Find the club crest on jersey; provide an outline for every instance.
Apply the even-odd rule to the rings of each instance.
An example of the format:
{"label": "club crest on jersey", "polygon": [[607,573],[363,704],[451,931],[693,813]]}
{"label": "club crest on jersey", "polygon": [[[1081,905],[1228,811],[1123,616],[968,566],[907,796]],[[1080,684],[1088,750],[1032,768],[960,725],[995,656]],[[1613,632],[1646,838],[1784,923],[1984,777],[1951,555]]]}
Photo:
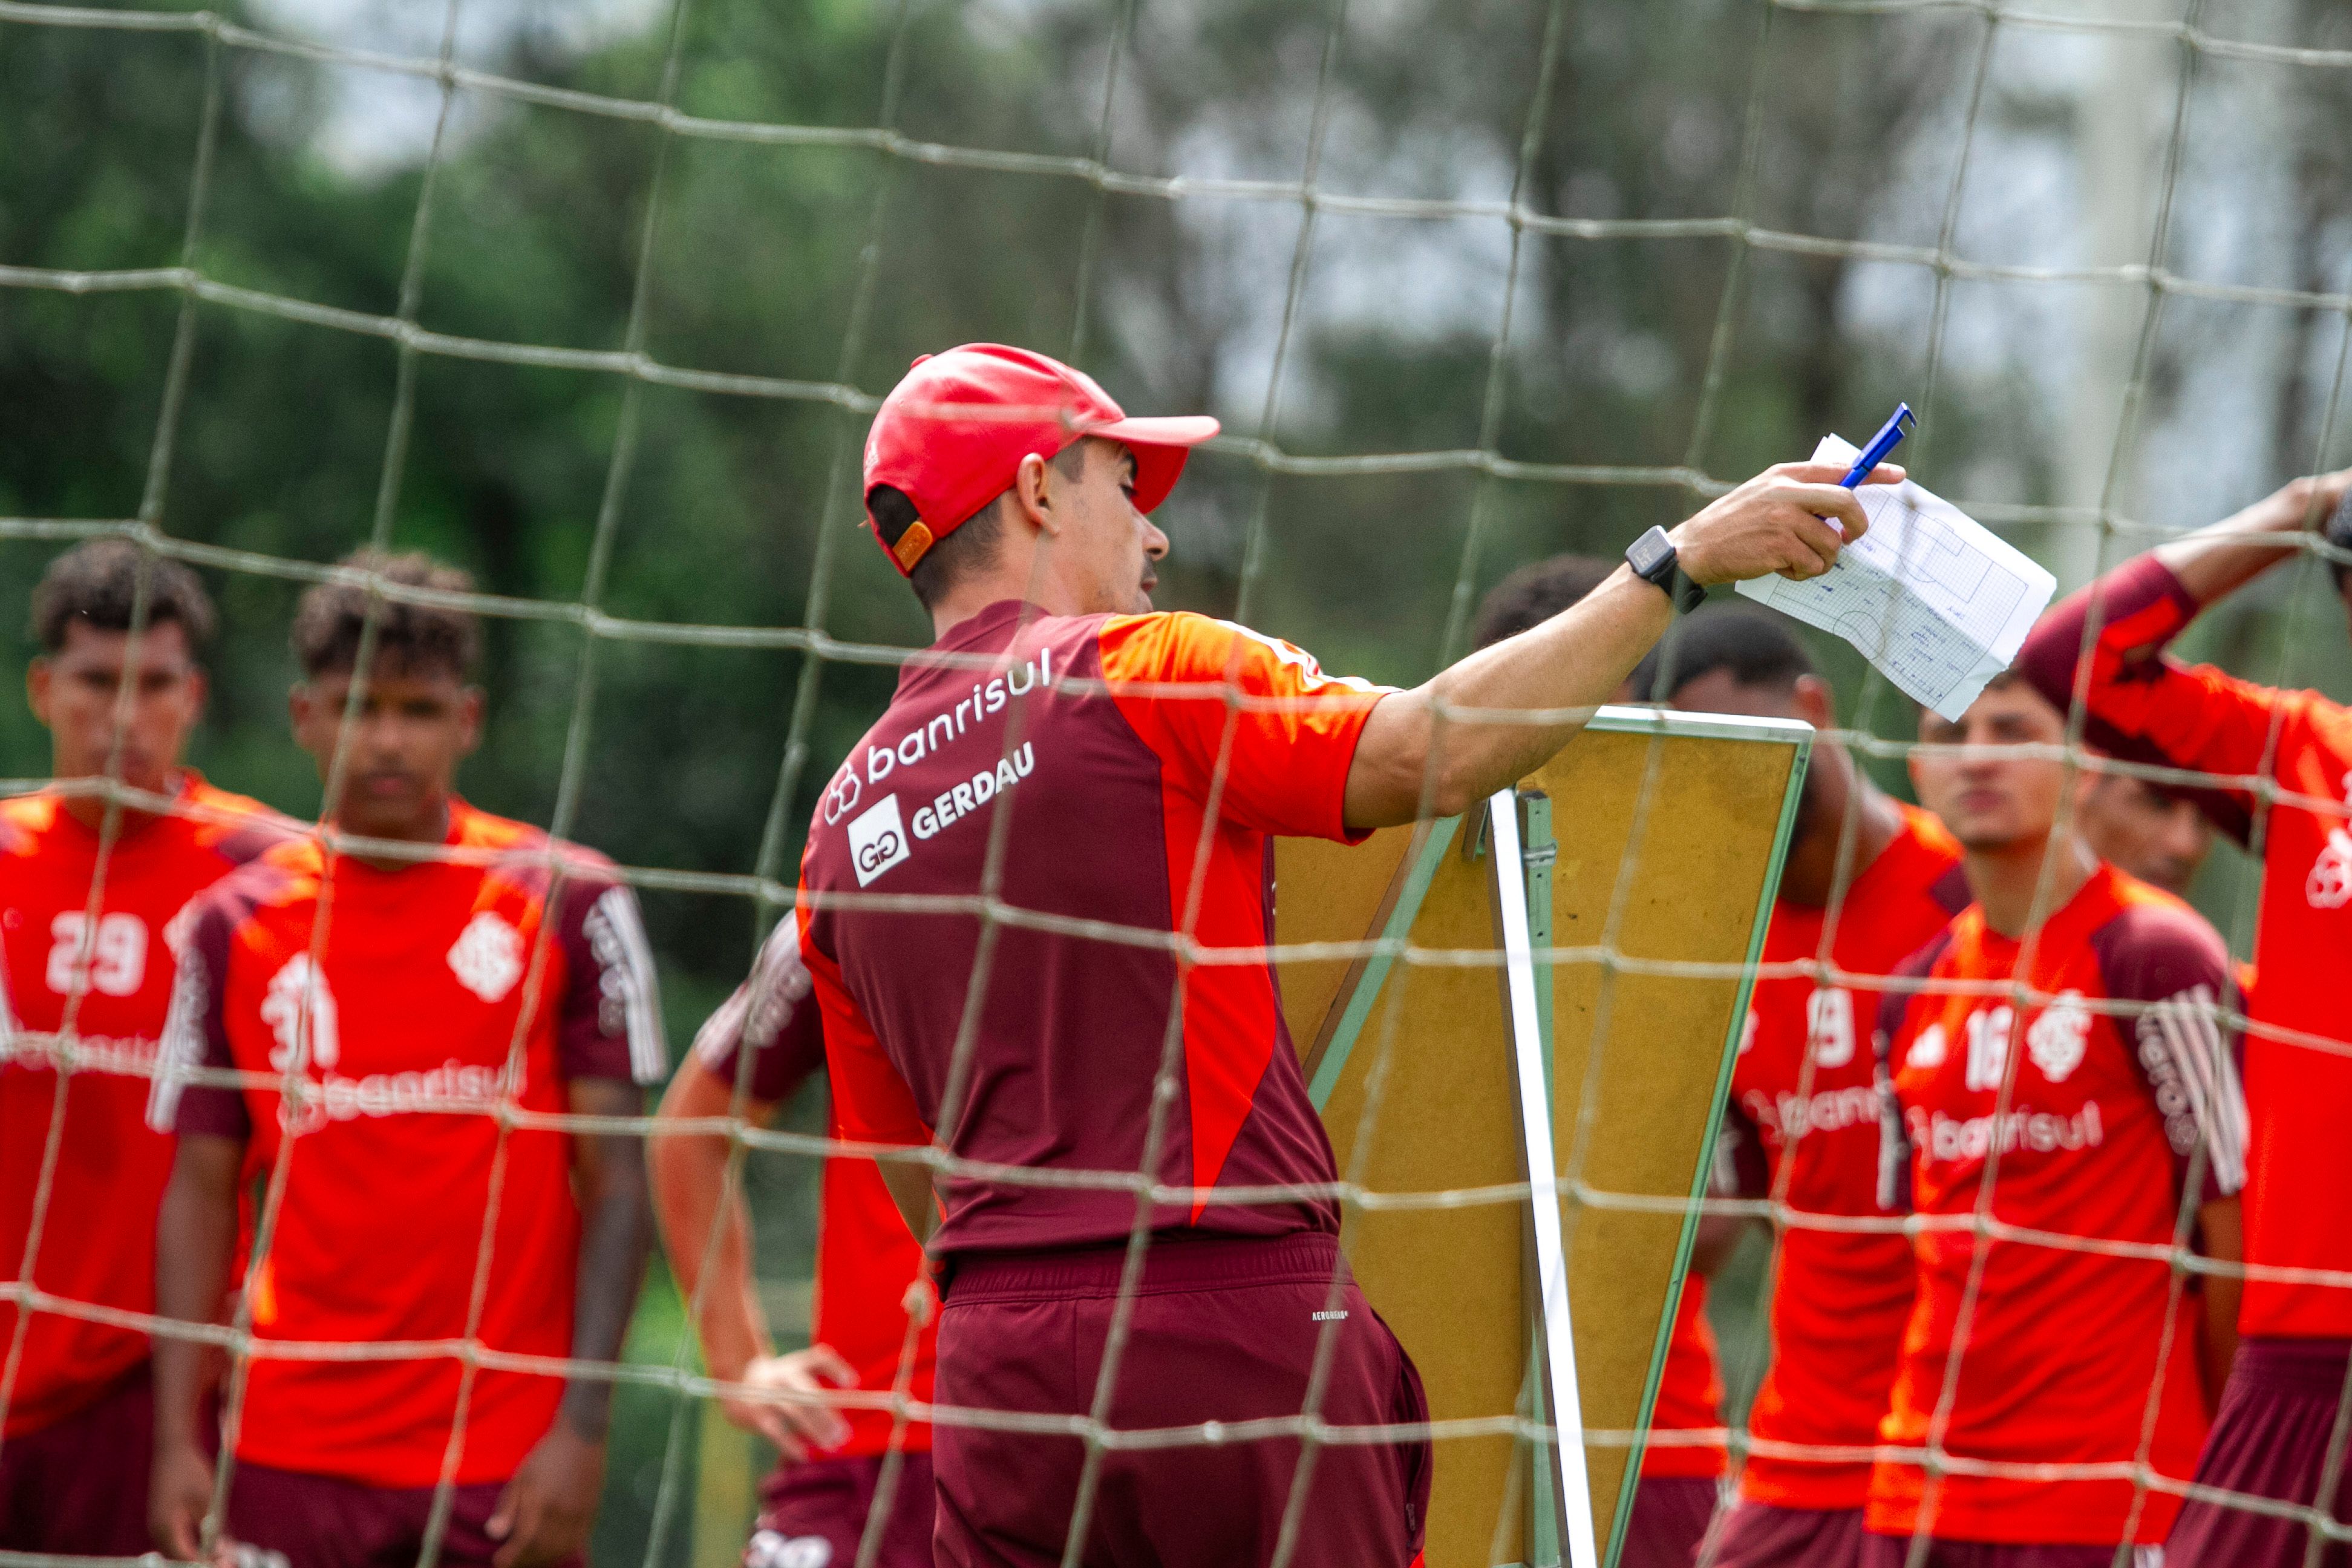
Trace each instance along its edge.
{"label": "club crest on jersey", "polygon": [[270,1028],[278,1044],[269,1056],[271,1067],[281,1073],[290,1068],[307,1036],[307,1063],[320,1072],[337,1066],[340,1055],[337,1005],[323,973],[306,952],[290,958],[269,981],[259,1011],[262,1021]]}
{"label": "club crest on jersey", "polygon": [[1948,1037],[1940,1023],[1930,1023],[1913,1039],[1906,1059],[1908,1067],[1927,1069],[1940,1067],[1948,1057]]}
{"label": "club crest on jersey", "polygon": [[891,868],[909,858],[910,851],[896,793],[884,797],[850,823],[847,831],[848,846],[859,887],[866,887]]}
{"label": "club crest on jersey", "polygon": [[[2336,910],[2352,902],[2352,834],[2341,821],[2328,830],[2325,843],[2307,875],[2305,888],[2306,900],[2313,908]],[[2352,807],[2352,773],[2347,773],[2341,787],[2347,807]]]}
{"label": "club crest on jersey", "polygon": [[2061,1083],[2084,1060],[2091,1018],[2079,992],[2068,991],[2056,997],[2029,1028],[2026,1040],[2029,1057],[2050,1083]]}
{"label": "club crest on jersey", "polygon": [[449,967],[459,983],[487,1004],[497,1004],[510,993],[524,973],[522,938],[513,926],[497,913],[486,910],[476,912],[446,954]]}

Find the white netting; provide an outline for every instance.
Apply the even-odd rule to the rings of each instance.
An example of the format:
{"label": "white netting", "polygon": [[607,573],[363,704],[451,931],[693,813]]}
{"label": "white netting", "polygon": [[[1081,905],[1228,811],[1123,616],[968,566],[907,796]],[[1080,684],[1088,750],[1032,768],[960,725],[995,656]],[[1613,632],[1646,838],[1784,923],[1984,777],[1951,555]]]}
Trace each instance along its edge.
{"label": "white netting", "polygon": [[[2185,519],[2172,503],[2138,506],[2134,500],[2183,467],[2147,457],[2152,395],[2173,398],[2171,434],[2231,390],[2191,387],[2184,366],[2239,323],[2279,311],[2301,334],[2270,365],[2282,379],[2320,389],[2271,437],[2287,468],[2325,468],[2337,426],[2352,294],[2238,266],[2210,231],[2245,226],[2263,192],[2240,167],[2192,168],[2201,142],[2245,154],[2245,137],[2198,121],[2195,110],[2216,71],[2263,73],[2300,94],[2352,68],[2352,48],[2309,47],[2323,21],[2315,9],[2281,5],[2252,18],[2214,17],[2193,0],[2183,15],[2147,7],[2045,11],[1965,0],[1775,0],[1754,7],[1753,40],[1720,47],[1747,54],[1746,96],[1715,205],[1687,213],[1641,216],[1565,211],[1555,134],[1562,105],[1560,63],[1588,25],[1558,0],[1531,20],[1517,138],[1500,163],[1466,161],[1460,184],[1423,179],[1440,194],[1397,194],[1396,182],[1363,178],[1365,130],[1350,121],[1368,89],[1339,89],[1352,29],[1395,29],[1396,16],[1354,15],[1338,0],[1317,27],[1312,58],[1286,58],[1264,92],[1295,138],[1297,174],[1141,173],[1115,156],[1122,125],[1151,110],[1129,103],[1130,53],[1174,26],[1128,0],[1099,7],[1100,48],[1083,57],[1099,75],[1084,153],[949,142],[903,130],[908,58],[923,47],[929,13],[906,3],[884,27],[878,113],[870,124],[802,123],[698,114],[680,109],[680,86],[697,39],[688,0],[677,0],[656,29],[649,89],[639,97],[551,84],[466,62],[460,46],[464,0],[448,0],[436,54],[429,58],[324,43],[211,14],[69,7],[0,0],[0,44],[37,28],[111,37],[162,34],[185,46],[177,68],[202,78],[181,251],[142,266],[98,268],[23,264],[0,255],[0,301],[38,297],[176,296],[167,356],[136,509],[119,516],[0,516],[0,541],[59,541],[120,533],[146,548],[230,577],[309,583],[354,575],[290,554],[244,547],[175,527],[174,489],[205,456],[183,449],[206,312],[389,344],[393,358],[381,463],[365,541],[383,546],[399,538],[422,381],[446,367],[563,372],[617,386],[575,594],[436,595],[374,580],[385,599],[460,605],[493,620],[564,630],[578,638],[545,822],[559,836],[578,833],[595,789],[600,672],[627,649],[723,650],[790,656],[799,664],[756,858],[747,871],[681,864],[629,864],[625,875],[644,891],[749,903],[764,921],[792,904],[788,872],[810,794],[838,748],[871,715],[824,718],[827,666],[897,666],[910,650],[877,634],[876,616],[856,613],[845,629],[837,551],[858,548],[857,443],[889,373],[873,359],[877,316],[893,308],[884,279],[904,215],[892,209],[901,182],[931,170],[972,179],[1014,178],[1078,186],[1087,198],[1061,340],[1036,346],[1085,359],[1105,302],[1142,311],[1150,302],[1110,295],[1103,278],[1112,204],[1155,204],[1171,211],[1296,213],[1296,233],[1270,240],[1262,226],[1232,243],[1247,255],[1234,264],[1263,311],[1261,342],[1245,357],[1247,376],[1228,367],[1213,389],[1229,397],[1243,380],[1256,393],[1256,418],[1210,450],[1230,466],[1207,534],[1225,567],[1230,603],[1243,619],[1312,599],[1312,571],[1285,570],[1275,521],[1280,486],[1437,479],[1459,482],[1439,495],[1461,521],[1449,587],[1421,581],[1390,590],[1443,602],[1426,664],[1461,649],[1478,589],[1531,540],[1548,540],[1527,523],[1529,494],[1633,498],[1633,506],[1684,508],[1721,492],[1745,469],[1726,466],[1724,428],[1746,419],[1752,384],[1789,369],[1752,336],[1778,330],[1771,319],[1813,263],[1843,268],[1843,305],[1887,331],[1890,363],[1871,368],[1870,384],[1901,385],[1923,417],[1906,457],[1915,471],[1937,477],[1941,403],[1956,380],[1951,423],[1977,420],[1996,437],[2015,430],[1967,410],[1985,401],[1988,325],[2012,301],[2029,336],[2076,307],[2096,316],[2083,374],[2113,394],[2068,432],[2093,432],[2096,448],[2061,453],[2061,461],[2088,472],[2022,483],[1993,452],[1969,450],[1967,475],[1992,489],[1972,497],[1965,484],[1938,483],[1972,514],[2065,562],[2074,580],[2169,533]],[[394,305],[387,312],[218,276],[203,263],[219,140],[236,74],[254,62],[425,83],[438,97]],[[622,125],[648,136],[641,207],[624,225],[627,307],[616,347],[515,340],[423,325],[438,221],[436,192],[460,140],[452,126],[460,102]],[[721,148],[852,153],[871,157],[872,184],[836,205],[860,237],[840,308],[838,353],[829,374],[806,379],[670,362],[656,350],[648,303],[681,258],[664,247],[669,206],[687,154]],[[812,525],[796,542],[806,551],[805,608],[793,624],[724,624],[628,613],[616,605],[614,563],[657,393],[806,407],[823,416],[817,439],[803,439],[824,476]],[[1660,460],[1623,463],[1512,455],[1544,448],[1522,439],[1530,414],[1530,275],[1591,264],[1581,257],[1654,258],[1669,243],[1718,247],[1724,258],[1678,451]],[[1419,236],[1437,226],[1483,237],[1439,253],[1466,269],[1461,292],[1490,302],[1443,313],[1468,426],[1450,441],[1357,449],[1314,439],[1285,444],[1295,403],[1335,395],[1298,373],[1319,280],[1317,256],[1332,226],[1349,225],[1360,259],[1385,243],[1362,234]],[[2004,179],[2035,171],[2012,144],[2043,100],[2155,60],[2170,75],[2147,77],[2123,96],[2143,100],[2125,118],[2159,132],[2153,146],[2127,149],[2121,165],[2155,159],[2148,218],[2121,255],[2101,253],[2097,242],[2008,249],[1986,237],[1999,228],[2003,209],[1974,213],[1971,181],[1990,161]],[[545,1363],[486,1351],[471,1339],[442,1346],[263,1346],[250,1336],[247,1310],[234,1324],[204,1332],[131,1318],[129,1324],[227,1347],[241,1369],[258,1347],[265,1354],[455,1355],[469,1366],[508,1366],[595,1376],[661,1392],[672,1413],[645,1547],[650,1563],[674,1536],[686,1506],[690,1413],[715,1386],[691,1372],[689,1339],[682,1334],[667,1363],[634,1360],[613,1368]],[[1337,1429],[1300,1417],[1202,1430],[1118,1432],[1105,1420],[1129,1298],[1124,1297],[1094,1415],[1066,1420],[911,1408],[902,1394],[873,1398],[904,1415],[1066,1433],[1084,1437],[1093,1456],[1114,1448],[1238,1440],[1274,1432],[1325,1442],[1384,1442],[1383,1429]],[[1970,1224],[1981,1235],[2024,1243],[2168,1259],[2176,1288],[2213,1267],[2179,1236],[2168,1249],[2018,1230],[1990,1213],[1991,1182]],[[1049,927],[1103,941],[1171,944],[1188,958],[1213,963],[1263,956],[1198,948],[1188,939],[1046,918],[986,896],[969,902],[987,931],[1003,924]],[[1873,127],[1862,148],[1829,138],[1806,163],[1807,143],[1777,136],[1793,92],[1830,105],[1849,100]],[[1630,958],[1618,947],[1622,899],[1598,941],[1551,951],[1552,962],[1597,965],[1607,973],[1722,979],[1727,966]],[[1809,81],[1790,56],[1822,36],[1807,28],[1852,27],[1864,52],[1884,45],[1885,71],[1848,72],[1836,80]],[[1622,391],[1651,396],[1663,378],[1633,333],[1577,338],[1572,322],[1545,321],[1563,353],[1619,356]],[[1525,1184],[1465,1188],[1433,1194],[1368,1191],[1345,1173],[1334,1191],[1358,1209],[1526,1203]],[[736,1149],[732,1174],[752,1153],[813,1161],[836,1146],[813,1132],[750,1125],[740,1115],[701,1127],[725,1132]],[[984,1173],[1004,1182],[1087,1185],[1135,1193],[1139,1216],[1189,1191],[1134,1172]],[[1591,1128],[1570,1135],[1562,1187],[1571,1207],[1678,1212],[1689,1205],[1598,1189],[1581,1180]],[[1901,759],[1914,748],[1873,731],[1878,678],[1866,676],[1847,707],[1855,728],[1836,737],[1879,763]],[[12,1038],[12,1052],[45,1055],[61,1068],[60,1100],[72,1072],[105,1066],[75,1039],[71,1003],[58,1036]],[[1865,218],[1869,186],[1898,177],[1916,209],[1914,238],[1875,233]],[[1357,943],[1278,951],[1285,959],[1360,957],[1380,951],[1410,964],[1492,963],[1491,956]],[[1774,1201],[1709,1204],[1710,1210],[1769,1217],[1782,1227],[1881,1228],[1882,1222],[1841,1222],[1797,1211],[1777,1194]],[[2180,1484],[2137,1462],[2118,1466],[2009,1467],[2029,1478],[2123,1474],[2145,1492]],[[649,1120],[544,1117],[505,1108],[503,1125],[645,1132]],[[2226,782],[2266,803],[2295,803],[2340,813],[2339,803],[2287,797],[2268,776],[2228,781],[2138,768],[2167,782]],[[2242,873],[2220,895],[2242,949],[2252,932],[2258,878]],[[4,1289],[25,1310],[125,1321],[124,1317],[44,1294],[25,1282]],[[2283,680],[2306,671],[2292,662],[2308,626],[2285,611],[2275,668],[2241,663],[2247,673]],[[1506,1431],[1538,1443],[1557,1440],[1550,1429],[1521,1419],[1436,1424],[1441,1437]],[[42,1247],[44,1201],[59,1157],[53,1122],[25,1259]],[[1071,16],[1049,7],[1013,8],[992,25],[1033,27],[1043,37]],[[2340,235],[2323,217],[2309,252],[2312,271],[2339,260]],[[2168,316],[2186,308],[2215,313],[2182,341],[2168,339]],[[2305,591],[2321,581],[2327,551],[2315,542],[2295,569]],[[1597,542],[1620,547],[1637,510],[1608,512]],[[1930,1471],[1983,1473],[1983,1464],[1928,1450]],[[1220,1190],[1222,1202],[1283,1201],[1295,1191]],[[2180,192],[2191,182],[2201,228],[2184,237]],[[0,786],[14,795],[48,787],[29,765]],[[1643,1434],[1608,1430],[1585,1435],[1596,1447],[1624,1447]],[[1333,137],[1352,140],[1348,178],[1334,179]],[[2007,197],[2061,201],[2087,194],[2063,184]],[[1638,280],[1615,277],[1591,291],[1604,317],[1611,289],[1633,289]],[[2312,1510],[2300,1511],[2320,1538],[2348,1532]],[[1382,527],[1401,534],[1422,521],[1377,523],[1357,543],[1380,545]],[[1679,120],[1662,135],[1661,158],[1693,133]],[[79,1560],[0,1552],[27,1568]],[[159,805],[117,785],[104,791],[110,803]],[[1228,148],[1200,161],[1258,168]],[[2342,1462],[2341,1433],[2331,1449],[2323,1497]],[[2352,1288],[2352,1275],[2281,1275]],[[1906,70],[1933,84],[1909,106]],[[1727,28],[1747,26],[1746,12],[1710,12]],[[1813,184],[1848,190],[1842,201],[1806,195]],[[2043,223],[2042,237],[2074,236],[2065,219]],[[3,1409],[19,1347],[12,1346],[0,1390]],[[1613,25],[1639,31],[1648,23],[1627,8]],[[1375,1032],[1381,1051],[1403,1048],[1392,1030]],[[1376,291],[1388,281],[1376,269],[1352,286]],[[2221,109],[2242,106],[2251,89],[2240,81]],[[2253,140],[2253,159],[2294,147]],[[270,1244],[268,1208],[256,1240],[257,1257]],[[939,1153],[921,1155],[940,1169],[970,1168]],[[1141,1265],[1147,1237],[1139,1229],[1129,1275]],[[2097,351],[2120,349],[2126,363],[2098,363]],[[1638,864],[1620,868],[1621,887],[1637,880]],[[286,1172],[281,1163],[270,1188],[274,1206]],[[1478,318],[1475,331],[1459,327],[1459,312]]]}

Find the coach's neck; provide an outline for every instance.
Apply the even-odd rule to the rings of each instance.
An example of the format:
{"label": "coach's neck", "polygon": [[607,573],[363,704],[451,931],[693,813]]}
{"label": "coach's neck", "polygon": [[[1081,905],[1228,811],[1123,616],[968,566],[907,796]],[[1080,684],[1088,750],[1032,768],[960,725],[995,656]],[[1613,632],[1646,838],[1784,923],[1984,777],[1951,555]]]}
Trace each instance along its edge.
{"label": "coach's neck", "polygon": [[989,565],[966,573],[929,607],[936,639],[992,605],[1010,600],[1024,601],[1053,616],[1083,615],[1094,611],[1080,585],[1067,581],[1068,574],[1056,571],[1047,537],[1008,526]]}

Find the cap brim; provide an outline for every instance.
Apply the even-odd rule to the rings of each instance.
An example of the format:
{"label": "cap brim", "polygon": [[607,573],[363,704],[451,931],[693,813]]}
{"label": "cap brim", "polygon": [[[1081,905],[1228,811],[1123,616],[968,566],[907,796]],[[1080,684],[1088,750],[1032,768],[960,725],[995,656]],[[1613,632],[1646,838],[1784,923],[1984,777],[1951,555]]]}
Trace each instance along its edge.
{"label": "cap brim", "polygon": [[1134,503],[1139,510],[1150,513],[1166,499],[1180,476],[1190,450],[1218,434],[1221,423],[1211,416],[1130,417],[1085,429],[1081,435],[1119,441],[1129,447],[1137,462]]}
{"label": "cap brim", "polygon": [[1220,422],[1211,416],[1128,417],[1105,425],[1085,428],[1083,435],[1118,440],[1128,444],[1181,447],[1188,448],[1201,444],[1220,433]]}

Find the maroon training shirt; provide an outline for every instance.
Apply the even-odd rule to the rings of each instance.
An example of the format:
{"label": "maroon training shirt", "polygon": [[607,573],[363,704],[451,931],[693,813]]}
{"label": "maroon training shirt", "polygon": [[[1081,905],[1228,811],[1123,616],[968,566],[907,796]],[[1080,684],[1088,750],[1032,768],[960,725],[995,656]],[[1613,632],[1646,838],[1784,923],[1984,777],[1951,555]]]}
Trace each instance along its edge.
{"label": "maroon training shirt", "polygon": [[[1271,942],[1269,834],[1349,837],[1341,817],[1345,782],[1363,721],[1386,689],[1327,676],[1298,648],[1190,613],[1060,618],[1009,600],[983,609],[906,667],[891,707],[845,761],[817,807],[802,868],[803,950],[822,1007],[841,1135],[876,1143],[927,1144],[942,1126],[957,1156],[1025,1172],[1133,1176],[1145,1169],[1154,1082],[1174,1046],[1173,1089],[1151,1173],[1163,1184],[1198,1189],[1330,1184],[1334,1162],[1285,1029],[1270,962],[1187,963],[1171,933],[1187,933],[1202,950],[1260,949]],[[1132,1190],[969,1174],[942,1180],[935,1253],[1096,1245],[1125,1239],[1139,1213]],[[1152,1225],[1254,1237],[1339,1229],[1337,1204],[1324,1195],[1242,1202],[1160,1203]],[[972,899],[982,892],[992,831],[1007,813],[988,944]],[[960,1118],[946,1104],[959,1082]]]}

